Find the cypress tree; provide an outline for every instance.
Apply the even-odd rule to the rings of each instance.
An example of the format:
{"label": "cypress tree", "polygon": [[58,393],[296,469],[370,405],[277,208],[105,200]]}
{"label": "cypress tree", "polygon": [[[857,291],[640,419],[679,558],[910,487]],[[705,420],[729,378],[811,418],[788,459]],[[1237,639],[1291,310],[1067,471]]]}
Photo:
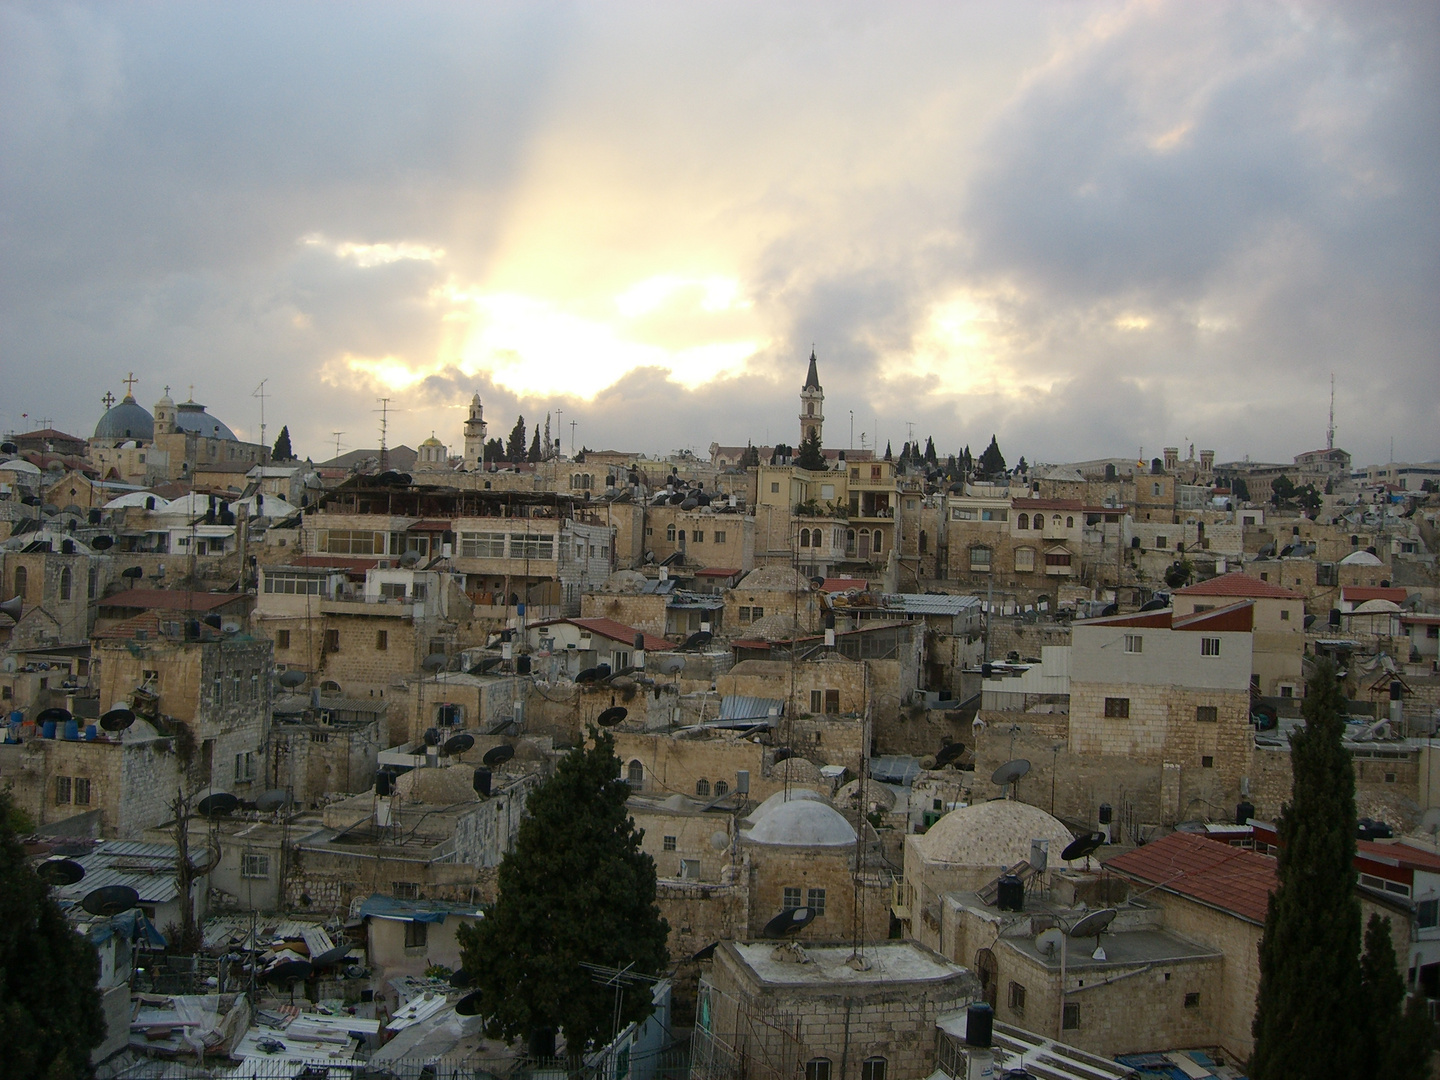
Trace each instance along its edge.
{"label": "cypress tree", "polygon": [[800,467],[810,471],[824,471],[827,467],[822,451],[821,441],[818,432],[812,430],[802,442],[795,463]]}
{"label": "cypress tree", "polygon": [[506,457],[509,462],[517,464],[526,461],[526,427],[523,415],[519,415],[511,433],[506,448]]}
{"label": "cypress tree", "polygon": [[938,457],[933,440],[933,435],[927,438],[923,457],[924,461],[930,465],[934,466],[938,465]]}
{"label": "cypress tree", "polygon": [[981,456],[978,463],[978,470],[981,475],[988,478],[997,477],[1006,471],[1006,461],[999,447],[997,437],[993,433],[991,442]]}
{"label": "cypress tree", "polygon": [[1361,913],[1355,894],[1356,817],[1354,767],[1342,744],[1344,699],[1332,660],[1317,660],[1302,709],[1306,724],[1291,735],[1292,796],[1278,819],[1277,888],[1270,898],[1260,952],[1260,981],[1253,1027],[1255,1044],[1250,1065],[1251,1080],[1286,1080],[1307,1075],[1341,1079],[1371,1075],[1372,1060],[1362,1059],[1356,1001],[1360,986]]}
{"label": "cypress tree", "polygon": [[97,987],[101,964],[93,946],[73,930],[29,864],[14,831],[10,796],[0,791],[0,1032],[4,1032],[4,1059],[0,1075],[20,1077],[92,1077],[89,1053],[103,1041],[106,1028]]}
{"label": "cypress tree", "polygon": [[294,459],[290,435],[288,431],[288,425],[284,425],[274,445],[271,456],[272,461],[282,462]]}
{"label": "cypress tree", "polygon": [[[575,748],[557,764],[555,773],[532,793],[513,849],[500,863],[498,900],[482,921],[459,932],[464,970],[473,974],[490,1036],[513,1039],[540,1031],[563,1029],[571,1056],[613,1037],[614,989],[597,983],[581,962],[654,975],[666,967],[668,926],[656,904],[656,873],[653,859],[640,849],[641,836],[626,808],[630,787],[620,776],[621,763],[615,755],[613,735],[591,727],[592,746]],[[622,1001],[620,1025],[643,1019],[652,1010],[648,986],[627,986]]]}
{"label": "cypress tree", "polygon": [[534,430],[534,436],[528,452],[527,459],[530,463],[537,463],[541,460],[542,456],[540,441],[541,433],[538,427]]}
{"label": "cypress tree", "polygon": [[1428,1080],[1430,1045],[1433,1040],[1432,1028],[1423,996],[1417,995],[1407,1003],[1405,986],[1393,945],[1390,920],[1373,913],[1365,930],[1365,945],[1360,964],[1360,990],[1358,1005],[1362,1028],[1362,1050],[1375,1075],[1390,1080]]}
{"label": "cypress tree", "polygon": [[893,456],[891,444],[887,439],[887,444],[884,456],[884,461],[893,461]]}

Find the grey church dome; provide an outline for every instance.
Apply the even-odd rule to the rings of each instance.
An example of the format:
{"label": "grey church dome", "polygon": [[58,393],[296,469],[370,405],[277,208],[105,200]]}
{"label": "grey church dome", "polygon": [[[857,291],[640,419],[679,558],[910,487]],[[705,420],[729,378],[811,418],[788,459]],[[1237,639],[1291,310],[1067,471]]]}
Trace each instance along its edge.
{"label": "grey church dome", "polygon": [[122,400],[107,411],[97,424],[93,437],[97,439],[116,440],[131,439],[145,441],[154,440],[154,421],[150,412],[138,404],[132,396],[127,394]]}
{"label": "grey church dome", "polygon": [[236,436],[228,426],[205,411],[205,406],[191,400],[177,405],[176,426],[180,429],[203,437],[236,441]]}

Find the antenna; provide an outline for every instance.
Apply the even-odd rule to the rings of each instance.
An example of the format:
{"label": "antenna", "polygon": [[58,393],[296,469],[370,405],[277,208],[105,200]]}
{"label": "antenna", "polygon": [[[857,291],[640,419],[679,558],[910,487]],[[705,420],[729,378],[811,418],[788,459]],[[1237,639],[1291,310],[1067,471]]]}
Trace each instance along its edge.
{"label": "antenna", "polygon": [[261,451],[261,465],[264,466],[266,462],[266,432],[265,409],[265,399],[267,395],[265,391],[265,385],[269,378],[263,379],[252,393],[252,397],[257,397],[260,402],[260,423],[259,427]]}
{"label": "antenna", "polygon": [[379,468],[383,472],[388,469],[387,435],[388,423],[388,404],[391,399],[387,397],[375,399],[382,405],[378,411],[381,413],[380,429]]}
{"label": "antenna", "polygon": [[1330,397],[1329,420],[1327,431],[1327,450],[1334,450],[1335,427],[1334,412],[1335,377],[1332,371],[1330,382]]}
{"label": "antenna", "polygon": [[571,442],[570,449],[572,459],[575,453],[575,429],[577,426],[577,421],[572,420],[568,423],[571,429]]}
{"label": "antenna", "polygon": [[341,453],[341,443],[340,436],[344,434],[344,431],[333,431],[332,434],[335,438],[336,452],[336,458],[338,459]]}

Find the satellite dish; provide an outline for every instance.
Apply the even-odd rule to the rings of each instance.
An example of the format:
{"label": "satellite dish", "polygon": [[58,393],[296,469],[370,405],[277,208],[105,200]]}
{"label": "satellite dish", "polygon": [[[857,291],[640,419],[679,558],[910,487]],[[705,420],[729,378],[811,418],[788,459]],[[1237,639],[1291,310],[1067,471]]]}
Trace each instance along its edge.
{"label": "satellite dish", "polygon": [[775,750],[772,761],[778,764],[794,756],[792,750],[787,747],[782,747]]}
{"label": "satellite dish", "polygon": [[942,746],[935,756],[935,767],[940,768],[946,766],[963,755],[965,748],[963,744],[957,742],[953,742]]}
{"label": "satellite dish", "polygon": [[507,744],[500,744],[485,752],[482,758],[483,765],[493,768],[503,764],[515,757],[515,748]]}
{"label": "satellite dish", "polygon": [[314,968],[321,968],[337,966],[345,961],[352,951],[352,945],[344,944],[330,949],[316,957],[311,957],[311,963]]}
{"label": "satellite dish", "polygon": [[481,1014],[481,993],[477,991],[466,995],[457,1002],[454,1007],[456,1013],[461,1016],[477,1016]]}
{"label": "satellite dish", "polygon": [[1069,927],[1068,934],[1072,937],[1096,937],[1096,947],[1092,957],[1103,961],[1106,957],[1099,941],[1100,936],[1116,917],[1117,913],[1115,909],[1101,909],[1087,915]]}
{"label": "satellite dish", "polygon": [[654,668],[662,674],[674,676],[679,674],[684,668],[686,662],[683,657],[671,654],[663,656],[656,661],[650,662]]}
{"label": "satellite dish", "polygon": [[992,776],[992,782],[1003,787],[1016,782],[1030,771],[1031,763],[1025,759],[1015,759],[999,767]]}
{"label": "satellite dish", "polygon": [[273,812],[288,806],[291,800],[288,792],[282,789],[271,789],[263,792],[256,798],[255,803],[256,809],[263,812]]}
{"label": "satellite dish", "polygon": [[444,742],[441,749],[445,755],[450,756],[461,754],[472,748],[475,741],[473,735],[466,732],[461,732],[452,736]]}
{"label": "satellite dish", "polygon": [[1154,598],[1142,605],[1138,610],[1144,612],[1162,610],[1168,607],[1168,603],[1163,599],[1159,598]]}
{"label": "satellite dish", "polygon": [[222,791],[211,793],[200,800],[197,806],[197,811],[203,816],[209,818],[229,815],[239,808],[239,799],[231,793]]}
{"label": "satellite dish", "polygon": [[99,719],[100,728],[110,732],[118,732],[129,728],[135,721],[136,715],[131,709],[121,706],[117,706],[101,715]]}
{"label": "satellite dish", "polygon": [[1107,842],[1105,832],[1090,832],[1074,840],[1064,848],[1061,854],[1062,861],[1070,862],[1086,858],[1092,854]]}
{"label": "satellite dish", "polygon": [[713,850],[722,851],[728,848],[730,841],[728,835],[722,831],[717,831],[710,837],[710,843]]}
{"label": "satellite dish", "polygon": [[420,562],[422,557],[419,551],[415,550],[410,550],[401,555],[399,561],[399,565],[406,568],[415,566]]}
{"label": "satellite dish", "polygon": [[593,683],[602,678],[599,667],[592,667],[578,672],[574,680],[578,684]]}
{"label": "satellite dish", "polygon": [[294,689],[302,685],[308,679],[308,674],[301,670],[292,668],[279,673],[278,680],[283,687]]}
{"label": "satellite dish", "polygon": [[86,895],[81,902],[83,909],[91,914],[102,917],[112,917],[137,906],[139,899],[138,893],[131,887],[120,885],[112,885],[96,889]]}
{"label": "satellite dish", "polygon": [[770,939],[780,939],[797,932],[810,924],[816,916],[815,909],[807,907],[786,910],[769,920],[762,931],[762,937]]}
{"label": "satellite dish", "polygon": [[711,632],[703,630],[689,636],[685,642],[679,647],[679,651],[696,651],[710,644],[713,636]]}
{"label": "satellite dish", "polygon": [[437,672],[443,669],[448,663],[448,657],[442,653],[433,653],[426,656],[422,663],[422,668],[427,671]]}
{"label": "satellite dish", "polygon": [[473,675],[484,674],[503,662],[503,657],[495,656],[484,658],[471,667],[469,673]]}
{"label": "satellite dish", "polygon": [[454,970],[450,975],[448,980],[451,986],[458,989],[463,989],[472,985],[474,981],[473,976],[462,967]]}
{"label": "satellite dish", "polygon": [[18,595],[0,604],[0,611],[9,616],[13,620],[18,622],[23,611],[24,599]]}
{"label": "satellite dish", "polygon": [[138,566],[127,568],[120,573],[122,577],[134,580],[138,580],[143,577],[143,568]]}
{"label": "satellite dish", "polygon": [[34,719],[35,723],[40,724],[51,722],[62,725],[75,719],[70,711],[59,707],[52,707],[42,710]]}
{"label": "satellite dish", "polygon": [[624,720],[628,714],[628,710],[622,706],[614,706],[603,711],[597,716],[596,723],[603,727],[613,727]]}
{"label": "satellite dish", "polygon": [[113,546],[114,542],[114,538],[107,535],[101,535],[94,538],[89,542],[92,549],[102,551],[107,550]]}
{"label": "satellite dish", "polygon": [[1064,936],[1061,930],[1052,927],[1039,934],[1034,941],[1037,949],[1042,955],[1052,956],[1063,947],[1063,940]]}
{"label": "satellite dish", "polygon": [[265,970],[262,976],[266,981],[279,982],[291,982],[308,978],[314,970],[310,961],[302,959],[290,959],[284,960]]}
{"label": "satellite dish", "polygon": [[46,883],[55,887],[64,887],[78,883],[85,875],[85,870],[82,865],[69,859],[56,857],[47,860],[36,866],[36,874]]}

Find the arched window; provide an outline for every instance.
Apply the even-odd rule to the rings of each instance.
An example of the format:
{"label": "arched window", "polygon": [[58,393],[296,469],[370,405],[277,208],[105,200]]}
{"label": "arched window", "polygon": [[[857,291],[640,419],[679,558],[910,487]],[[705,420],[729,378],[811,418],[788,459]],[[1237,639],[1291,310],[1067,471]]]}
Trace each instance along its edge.
{"label": "arched window", "polygon": [[702,797],[709,797],[710,793],[710,786],[708,780],[702,778],[696,781],[696,795]]}
{"label": "arched window", "polygon": [[824,1057],[815,1057],[805,1063],[805,1080],[831,1080],[831,1060]]}
{"label": "arched window", "polygon": [[1018,530],[1027,530],[1029,527],[1029,515],[1025,513],[1020,513],[1018,520]]}
{"label": "arched window", "polygon": [[1068,529],[1074,527],[1074,520],[1073,516],[1066,516],[1066,528]]}
{"label": "arched window", "polygon": [[666,527],[666,538],[667,542],[674,543],[676,540],[676,526],[672,523]]}
{"label": "arched window", "polygon": [[1043,529],[1044,523],[1044,515],[1038,513],[1034,516],[1033,523],[1033,529],[1037,531]]}
{"label": "arched window", "polygon": [[878,1055],[867,1058],[862,1062],[861,1071],[861,1080],[886,1080],[887,1058]]}
{"label": "arched window", "polygon": [[799,536],[799,547],[811,547],[810,532],[808,528],[801,528]]}
{"label": "arched window", "polygon": [[728,782],[720,780],[715,783],[713,791],[716,796],[722,796],[728,794],[729,790]]}
{"label": "arched window", "polygon": [[814,416],[814,402],[807,402],[807,416]]}
{"label": "arched window", "polygon": [[644,770],[643,763],[638,760],[633,760],[629,762],[627,774],[627,781],[630,786],[637,789],[643,786],[644,774]]}
{"label": "arched window", "polygon": [[62,568],[59,580],[59,599],[62,601],[70,601],[72,594],[72,574],[69,567]]}
{"label": "arched window", "polygon": [[854,529],[847,529],[845,542],[847,555],[855,553],[856,539],[856,534]]}
{"label": "arched window", "polygon": [[883,550],[884,542],[884,535],[881,531],[877,529],[874,534],[873,550],[877,555]]}
{"label": "arched window", "polygon": [[1057,529],[1061,526],[1061,517],[1057,514],[1052,516],[1052,526]]}
{"label": "arched window", "polygon": [[17,595],[23,599],[26,595],[28,582],[28,571],[26,567],[20,566],[15,569],[14,576],[14,590]]}

